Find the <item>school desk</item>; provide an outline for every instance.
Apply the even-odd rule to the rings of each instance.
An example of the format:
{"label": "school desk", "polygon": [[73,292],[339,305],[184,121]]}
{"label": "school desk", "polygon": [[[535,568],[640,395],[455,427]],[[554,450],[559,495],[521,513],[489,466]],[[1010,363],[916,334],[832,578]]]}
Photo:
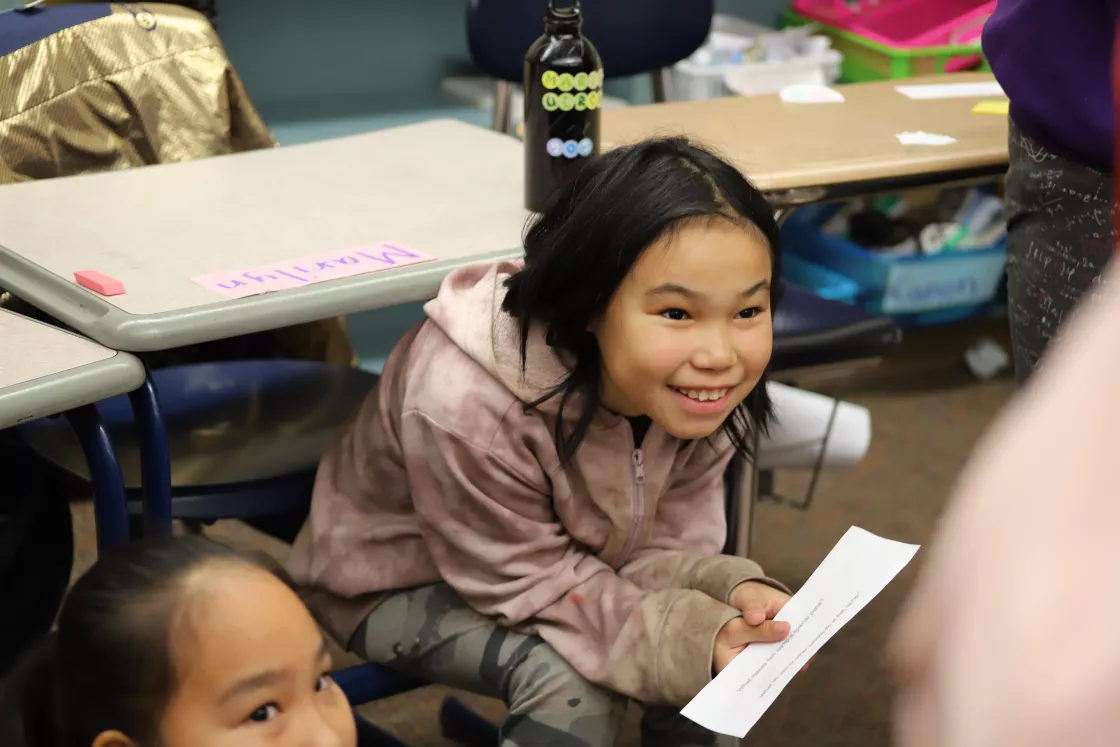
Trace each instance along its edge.
{"label": "school desk", "polygon": [[[130,351],[162,350],[430,298],[447,272],[470,262],[520,256],[521,233],[529,214],[523,208],[521,144],[514,138],[455,121],[437,121],[314,143],[120,171],[21,183],[0,187],[0,286],[108,347]],[[303,287],[233,300],[191,278],[223,272],[250,284],[262,281],[248,278],[286,278]],[[358,263],[401,262],[401,252],[385,251],[384,244],[434,260],[322,283],[307,283],[293,267],[316,272],[321,261],[334,270]],[[123,285],[123,295],[104,295],[76,284],[75,272],[92,271]]]}
{"label": "school desk", "polygon": [[[965,73],[945,76],[833,86],[845,99],[838,103],[785,103],[778,94],[733,97],[603,110],[601,136],[606,149],[652,136],[685,135],[714,148],[734,162],[779,208],[924,187],[993,180],[1006,173],[1008,117],[973,113],[979,102],[1004,98],[987,93],[949,98],[911,99],[897,90],[897,86],[934,86],[994,83],[988,73]],[[897,137],[905,132],[950,137],[953,141],[943,145],[905,144]]]}
{"label": "school desk", "polygon": [[94,492],[99,545],[103,547],[127,540],[128,520],[124,497],[124,487],[115,453],[93,405],[100,400],[136,390],[144,384],[145,373],[141,362],[131,355],[108,349],[82,337],[0,308],[0,429],[63,412],[76,433],[88,461]]}
{"label": "school desk", "polygon": [[82,337],[0,308],[0,429],[38,418],[60,413],[134,390],[144,382],[144,368],[135,357],[106,348]]}

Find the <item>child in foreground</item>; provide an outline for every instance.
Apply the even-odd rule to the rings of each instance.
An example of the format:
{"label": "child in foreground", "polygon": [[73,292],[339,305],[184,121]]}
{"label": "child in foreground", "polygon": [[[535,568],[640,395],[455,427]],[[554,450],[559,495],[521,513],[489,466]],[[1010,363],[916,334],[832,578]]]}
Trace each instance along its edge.
{"label": "child in foreground", "polygon": [[426,309],[427,319],[397,345],[375,390],[324,458],[318,474],[309,518],[298,538],[288,567],[334,635],[361,656],[415,676],[503,698],[511,712],[501,731],[503,746],[561,744],[585,747],[613,744],[630,698],[644,704],[644,743],[664,747],[738,743],[686,721],[677,711],[748,644],[784,639],[789,625],[772,620],[789,596],[751,560],[720,555],[726,534],[724,472],[736,448],[744,452],[772,415],[764,379],[772,350],[772,312],[779,279],[779,232],[766,198],[727,162],[681,138],[642,142],[592,159],[526,233],[524,262],[475,265],[451,273]]}
{"label": "child in foreground", "polygon": [[56,632],[22,659],[0,690],[0,745],[7,747],[251,747],[258,745],[301,747],[356,747],[356,723],[345,697],[329,676],[331,661],[321,634],[303,603],[275,574],[219,544],[200,537],[184,537],[131,545],[107,554],[76,582],[63,605]]}

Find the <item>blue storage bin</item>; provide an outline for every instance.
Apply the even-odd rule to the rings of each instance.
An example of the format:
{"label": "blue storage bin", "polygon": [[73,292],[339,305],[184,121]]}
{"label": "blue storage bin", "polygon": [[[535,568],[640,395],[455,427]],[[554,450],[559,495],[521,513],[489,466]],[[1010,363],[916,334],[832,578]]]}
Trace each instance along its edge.
{"label": "blue storage bin", "polygon": [[783,252],[782,261],[782,278],[788,283],[810,291],[822,298],[855,305],[860,288],[856,282],[844,276],[813,263],[794,254]]}
{"label": "blue storage bin", "polygon": [[856,304],[870,312],[888,315],[913,324],[931,324],[955,321],[982,312],[999,292],[1006,262],[1005,240],[989,248],[929,255],[894,256],[868,250],[849,241],[823,234],[813,220],[800,219],[795,212],[782,228],[784,257],[795,256],[850,279],[857,284]]}

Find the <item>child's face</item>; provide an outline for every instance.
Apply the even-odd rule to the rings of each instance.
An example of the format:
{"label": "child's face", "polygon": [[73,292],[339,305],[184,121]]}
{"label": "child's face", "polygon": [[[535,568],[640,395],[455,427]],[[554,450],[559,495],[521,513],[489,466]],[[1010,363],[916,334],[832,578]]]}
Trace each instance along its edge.
{"label": "child's face", "polygon": [[299,598],[272,574],[247,566],[223,564],[199,571],[190,581],[193,595],[172,628],[171,651],[179,683],[160,725],[164,747],[250,747],[267,744],[273,747],[356,747],[356,727],[344,693],[326,676],[332,667],[321,633]]}
{"label": "child's face", "polygon": [[625,416],[646,415],[679,439],[695,439],[712,435],[758,383],[770,359],[772,348],[772,319],[770,311],[771,264],[769,250],[761,234],[721,219],[697,219],[686,223],[643,253],[613,296],[603,317],[593,325],[603,360],[603,400],[605,407]]}

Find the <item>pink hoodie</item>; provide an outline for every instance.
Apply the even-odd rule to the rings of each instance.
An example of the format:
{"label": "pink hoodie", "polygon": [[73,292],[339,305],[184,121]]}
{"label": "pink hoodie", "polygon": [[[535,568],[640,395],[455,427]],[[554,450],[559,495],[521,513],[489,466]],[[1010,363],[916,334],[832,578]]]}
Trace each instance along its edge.
{"label": "pink hoodie", "polygon": [[641,445],[635,445],[629,421],[601,410],[568,469],[562,469],[553,438],[555,400],[528,412],[524,405],[563,379],[566,369],[537,329],[530,340],[527,371],[521,371],[516,321],[500,311],[504,279],[519,269],[519,263],[471,266],[452,273],[425,310],[429,318],[400,342],[389,359],[379,384],[325,456],[317,477],[310,516],[295,544],[288,567],[334,635],[345,642],[387,591],[445,581],[479,612],[519,630],[538,634],[589,680],[647,703],[685,704],[710,680],[714,639],[721,626],[740,613],[726,604],[733,586],[750,579],[769,581],[751,560],[719,555],[725,536],[723,473],[733,451],[724,437],[684,444],[653,424]]}

